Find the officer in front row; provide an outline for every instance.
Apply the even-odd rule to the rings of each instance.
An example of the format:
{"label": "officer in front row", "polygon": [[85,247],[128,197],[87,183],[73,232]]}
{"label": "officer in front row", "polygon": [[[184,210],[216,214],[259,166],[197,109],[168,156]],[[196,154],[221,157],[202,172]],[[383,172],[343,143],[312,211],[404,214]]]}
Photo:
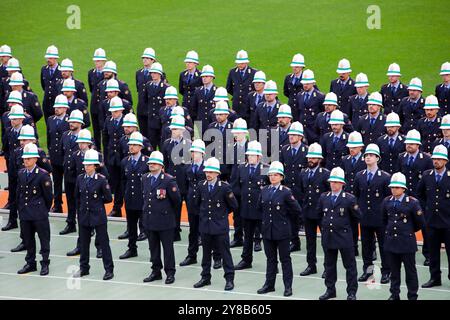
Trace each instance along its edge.
{"label": "officer in front row", "polygon": [[40,252],[42,256],[40,275],[44,276],[49,274],[50,235],[50,228],[48,214],[51,207],[53,198],[52,185],[49,173],[36,165],[39,155],[37,146],[32,142],[24,146],[22,157],[24,161],[25,168],[20,170],[18,174],[17,202],[21,228],[27,250],[26,261],[26,265],[18,271],[18,275],[36,271],[36,253],[35,232],[39,236],[41,247]]}
{"label": "officer in front row", "polygon": [[425,216],[426,226],[428,233],[430,260],[430,280],[421,286],[423,288],[429,288],[441,285],[440,253],[441,247],[441,243],[445,244],[447,259],[450,263],[450,172],[446,167],[448,160],[448,153],[446,147],[442,145],[438,145],[434,149],[431,157],[433,161],[433,169],[425,171],[418,185],[418,196],[425,202]]}
{"label": "officer in front row", "polygon": [[424,225],[424,220],[421,207],[419,201],[415,198],[404,194],[407,189],[406,176],[399,172],[392,175],[390,185],[392,195],[385,198],[381,207],[385,228],[385,235],[384,250],[389,262],[391,273],[391,284],[390,289],[391,295],[389,300],[400,300],[401,264],[405,265],[406,283],[408,290],[408,300],[417,300],[418,280],[415,257],[417,246],[415,232],[419,231]]}
{"label": "officer in front row", "polygon": [[81,174],[77,177],[75,189],[76,205],[78,215],[78,219],[80,243],[80,270],[73,274],[75,278],[82,277],[90,274],[89,256],[91,237],[92,231],[95,229],[97,239],[100,245],[102,252],[102,256],[105,272],[103,280],[111,280],[114,276],[113,270],[114,268],[107,229],[107,220],[105,204],[112,201],[111,189],[105,176],[101,174],[96,173],[96,165],[100,165],[99,156],[98,151],[91,149],[85,152],[83,163],[85,167],[85,174]]}
{"label": "officer in front row", "polygon": [[317,212],[321,220],[322,243],[325,255],[325,284],[327,288],[326,293],[319,297],[319,300],[327,300],[336,297],[336,291],[335,284],[337,280],[337,270],[336,265],[338,252],[340,252],[346,273],[347,289],[347,300],[356,300],[356,294],[358,286],[357,277],[356,261],[354,253],[354,248],[352,230],[352,220],[360,220],[361,213],[358,206],[356,197],[342,190],[346,183],[344,170],[339,167],[335,167],[331,171],[329,179],[331,192],[324,193],[320,196],[317,208]]}
{"label": "officer in front row", "polygon": [[178,186],[174,177],[162,171],[164,167],[164,158],[162,153],[158,151],[153,151],[150,156],[147,162],[150,172],[146,174],[142,177],[143,209],[143,224],[149,241],[150,259],[152,271],[150,275],[142,281],[147,282],[151,282],[162,279],[161,270],[163,266],[161,259],[161,245],[164,252],[164,270],[167,276],[164,284],[172,284],[175,280],[174,232],[176,224],[176,211],[181,205],[181,195]]}
{"label": "officer in front row", "polygon": [[263,188],[257,203],[256,209],[262,213],[262,226],[261,230],[264,244],[264,250],[267,258],[266,277],[264,285],[256,293],[263,294],[270,292],[275,291],[275,283],[277,271],[277,252],[279,254],[283,275],[284,289],[284,296],[292,296],[292,291],[293,273],[289,247],[291,236],[291,221],[297,220],[289,216],[296,216],[300,220],[301,209],[291,190],[287,187],[280,184],[284,176],[284,168],[282,163],[278,161],[273,161],[270,166],[268,173],[270,181],[270,185]]}
{"label": "officer in front row", "polygon": [[201,280],[194,284],[194,288],[200,288],[211,284],[211,259],[213,248],[217,248],[220,252],[223,260],[223,266],[225,274],[226,284],[224,289],[228,291],[234,289],[234,267],[230,249],[228,216],[232,211],[237,210],[238,204],[231,187],[229,184],[219,179],[220,171],[220,164],[218,159],[213,157],[205,161],[203,170],[206,176],[206,180],[200,182],[195,194],[195,202],[199,209],[199,230],[201,235],[203,251]]}
{"label": "officer in front row", "polygon": [[129,148],[129,156],[122,159],[121,164],[121,172],[123,184],[127,224],[127,228],[129,233],[128,250],[118,258],[125,259],[138,256],[136,243],[138,236],[138,221],[141,220],[142,212],[142,204],[143,200],[141,178],[144,174],[148,172],[147,157],[141,153],[141,151],[144,145],[142,133],[136,131],[131,134],[128,142]]}

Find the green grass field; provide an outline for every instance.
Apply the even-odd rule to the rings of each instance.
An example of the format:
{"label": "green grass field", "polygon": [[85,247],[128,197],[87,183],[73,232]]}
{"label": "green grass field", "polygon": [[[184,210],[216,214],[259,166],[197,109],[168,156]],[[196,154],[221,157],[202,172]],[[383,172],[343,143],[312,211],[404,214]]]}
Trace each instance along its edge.
{"label": "green grass field", "polygon": [[[217,76],[216,84],[224,86],[228,71],[234,64],[235,53],[242,48],[249,52],[251,65],[266,72],[268,79],[274,79],[280,88],[285,75],[290,72],[289,62],[294,53],[301,52],[305,57],[307,66],[315,72],[319,87],[323,92],[328,92],[330,80],[336,77],[335,71],[338,60],[345,57],[351,60],[354,78],[358,72],[367,73],[371,84],[370,91],[377,90],[386,80],[386,68],[394,61],[401,65],[404,83],[417,76],[423,80],[425,95],[431,94],[440,79],[438,74],[441,63],[450,59],[450,21],[448,17],[450,2],[445,0],[411,0],[407,2],[379,1],[284,1],[280,0],[264,1],[233,0],[225,1],[206,0],[202,1],[86,1],[46,1],[1,1],[2,23],[0,42],[11,46],[35,92],[42,98],[39,77],[40,67],[45,63],[44,54],[48,45],[55,44],[59,49],[61,59],[68,57],[73,60],[76,69],[75,77],[87,83],[87,70],[93,66],[92,56],[95,49],[101,47],[105,49],[108,57],[117,63],[120,78],[129,84],[136,99],[134,74],[141,64],[140,56],[145,47],[153,47],[168,76],[169,82],[178,86],[178,73],[184,68],[183,57],[188,50],[196,50],[200,56],[200,65],[211,64]],[[66,10],[73,3],[81,8],[81,30],[69,30],[66,26],[67,15]],[[373,4],[379,6],[381,11],[381,30],[368,30],[366,23],[368,16],[367,7]],[[41,143],[45,147],[44,122],[39,123]],[[281,102],[288,101],[282,96]]]}

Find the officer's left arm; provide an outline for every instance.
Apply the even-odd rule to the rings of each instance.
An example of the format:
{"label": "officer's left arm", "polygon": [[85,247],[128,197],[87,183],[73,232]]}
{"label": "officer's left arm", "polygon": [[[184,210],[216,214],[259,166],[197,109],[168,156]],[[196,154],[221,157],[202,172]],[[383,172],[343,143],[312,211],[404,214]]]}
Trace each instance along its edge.
{"label": "officer's left arm", "polygon": [[43,112],[37,96],[38,95],[32,94],[31,93],[32,101],[31,103],[32,105],[31,109],[33,120],[36,124],[43,116]]}
{"label": "officer's left arm", "polygon": [[103,203],[108,203],[112,202],[112,195],[110,186],[106,178],[102,181],[102,185]]}
{"label": "officer's left arm", "polygon": [[39,153],[40,157],[38,161],[38,166],[50,173],[52,172],[52,167],[50,161],[45,152],[46,151],[40,150]]}
{"label": "officer's left arm", "polygon": [[227,185],[224,185],[225,189],[225,200],[229,209],[229,213],[236,211],[238,208],[238,203],[236,198],[234,194],[230,185],[229,184],[225,184]]}
{"label": "officer's left arm", "polygon": [[298,202],[295,198],[291,190],[290,192],[286,192],[285,200],[288,210],[288,214],[289,214],[294,217],[298,217],[302,222],[302,214],[301,208]]}
{"label": "officer's left arm", "polygon": [[412,218],[414,225],[414,231],[416,232],[423,229],[425,225],[425,222],[422,209],[418,200],[416,200],[410,203],[412,203],[412,213],[411,211]]}
{"label": "officer's left arm", "polygon": [[345,114],[344,119],[345,124],[343,128],[345,132],[350,133],[354,131],[354,129],[352,123],[350,121],[351,117],[350,115],[346,115]]}
{"label": "officer's left arm", "polygon": [[129,102],[131,106],[133,105],[132,96],[128,86],[125,82],[124,84],[123,82],[121,90],[123,96],[122,98],[129,101]]}
{"label": "officer's left arm", "polygon": [[182,95],[184,95],[183,77],[183,73],[184,72],[180,73],[179,78],[179,93]]}
{"label": "officer's left arm", "polygon": [[77,89],[77,97],[81,99],[88,105],[88,98],[86,90],[84,83],[80,82],[79,83],[79,87]]}
{"label": "officer's left arm", "polygon": [[361,217],[361,212],[356,200],[357,200],[356,197],[352,197],[350,205],[350,209],[351,219],[355,221],[359,221]]}
{"label": "officer's left arm", "polygon": [[52,182],[49,174],[45,173],[42,178],[41,181],[41,185],[42,195],[44,199],[47,210],[50,210],[52,206],[53,199],[53,195]]}
{"label": "officer's left arm", "polygon": [[173,178],[169,181],[168,185],[169,187],[167,191],[170,200],[175,207],[177,207],[181,206],[182,203],[181,194],[175,178]]}

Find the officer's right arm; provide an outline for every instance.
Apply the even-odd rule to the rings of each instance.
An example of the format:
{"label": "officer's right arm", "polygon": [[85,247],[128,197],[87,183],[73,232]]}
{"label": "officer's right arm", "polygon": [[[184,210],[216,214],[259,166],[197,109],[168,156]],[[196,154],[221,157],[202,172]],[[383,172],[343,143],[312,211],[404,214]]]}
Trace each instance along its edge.
{"label": "officer's right arm", "polygon": [[182,95],[184,95],[183,77],[183,73],[184,72],[180,73],[179,78],[179,93]]}
{"label": "officer's right arm", "polygon": [[106,178],[103,180],[102,187],[103,199],[103,203],[108,203],[112,202],[112,195],[110,186]]}
{"label": "officer's right arm", "polygon": [[181,194],[175,178],[172,178],[169,183],[169,190],[167,190],[168,195],[172,203],[175,207],[177,207],[181,206],[182,202]]}
{"label": "officer's right arm", "polygon": [[234,69],[231,69],[228,75],[227,80],[226,88],[227,92],[231,95],[233,95],[233,88],[232,73]]}
{"label": "officer's right arm", "polygon": [[285,96],[285,97],[289,98],[289,76],[286,76],[284,81],[284,85],[283,92]]}

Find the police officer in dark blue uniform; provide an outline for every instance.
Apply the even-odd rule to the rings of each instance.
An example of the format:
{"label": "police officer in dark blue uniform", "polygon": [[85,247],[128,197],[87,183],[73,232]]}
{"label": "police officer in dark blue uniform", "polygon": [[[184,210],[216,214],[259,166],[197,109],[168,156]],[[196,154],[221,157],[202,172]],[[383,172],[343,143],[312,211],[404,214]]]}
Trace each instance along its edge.
{"label": "police officer in dark blue uniform", "polygon": [[442,77],[443,82],[437,85],[435,89],[435,95],[438,99],[439,104],[440,108],[440,115],[444,115],[450,113],[450,62],[444,62],[441,67],[440,74]]}
{"label": "police officer in dark blue uniform", "polygon": [[318,299],[327,300],[336,297],[336,291],[335,284],[337,280],[337,272],[336,267],[338,251],[340,252],[346,273],[347,289],[347,300],[356,300],[356,294],[358,286],[357,277],[356,262],[354,254],[354,246],[352,238],[352,224],[351,220],[359,220],[361,215],[356,198],[351,194],[342,190],[345,184],[345,176],[344,172],[339,166],[330,171],[329,183],[331,191],[324,193],[320,196],[317,208],[317,212],[321,220],[322,245],[324,249],[325,257],[325,284],[328,290]]}
{"label": "police officer in dark blue uniform", "polygon": [[377,139],[376,143],[380,149],[380,153],[384,155],[379,164],[380,169],[389,173],[392,174],[400,170],[398,158],[401,153],[405,151],[405,144],[404,142],[405,138],[399,131],[401,125],[400,120],[398,114],[392,112],[386,116],[385,128],[387,133]]}
{"label": "police officer in dark blue uniform", "polygon": [[385,122],[386,122],[386,116],[380,112],[382,105],[382,98],[380,93],[375,92],[370,95],[367,103],[368,109],[368,114],[361,117],[355,125],[355,130],[361,133],[365,145],[371,144],[376,142],[379,137],[383,135]]}
{"label": "police officer in dark blue uniform", "polygon": [[[283,93],[288,99],[288,105],[292,108],[296,108],[297,97],[299,92],[303,91],[303,87],[301,82],[303,75],[303,70],[305,66],[304,56],[299,53],[294,55],[292,61],[290,65],[292,68],[292,73],[286,75],[284,82]],[[295,119],[298,120],[298,118]]]}
{"label": "police officer in dark blue uniform", "polygon": [[337,70],[336,71],[340,76],[336,79],[332,80],[330,86],[330,92],[334,92],[337,96],[338,100],[338,105],[340,106],[340,110],[347,115],[351,115],[349,97],[357,93],[355,86],[355,81],[350,77],[351,69],[350,62],[344,58],[339,61]]}
{"label": "police officer in dark blue uniform", "polygon": [[292,296],[292,291],[293,273],[289,247],[290,240],[292,236],[290,222],[297,219],[289,216],[295,216],[300,220],[301,213],[301,209],[291,190],[288,187],[280,185],[284,175],[283,163],[277,161],[273,161],[270,166],[268,173],[270,181],[270,185],[266,186],[262,189],[257,203],[256,208],[262,215],[262,226],[261,230],[264,243],[264,250],[267,258],[266,277],[265,284],[256,292],[259,294],[264,294],[275,290],[275,283],[277,271],[277,255],[279,255],[283,274],[284,292],[283,296]]}
{"label": "police officer in dark blue uniform", "polygon": [[[276,82],[270,80],[265,83],[265,85],[263,93],[265,97],[265,101],[260,103],[256,108],[254,112],[250,121],[250,127],[254,129],[259,133],[259,129],[264,129],[269,130],[273,127],[277,125],[277,118],[278,110],[281,105],[277,97],[278,92]],[[262,139],[262,137],[259,138]]]}
{"label": "police officer in dark blue uniform", "polygon": [[383,96],[383,100],[384,112],[386,115],[392,112],[399,113],[399,105],[402,99],[408,96],[407,86],[403,84],[400,80],[401,75],[400,70],[400,66],[396,63],[390,64],[386,75],[387,75],[390,82],[381,86],[380,92]]}
{"label": "police officer in dark blue uniform", "polygon": [[[80,110],[83,114],[83,119],[84,123],[83,128],[88,128],[91,123],[90,115],[87,109],[87,102],[75,96],[76,89],[74,85],[74,79],[66,79],[61,90],[62,94],[66,96],[69,108],[68,113],[76,109]],[[58,97],[54,100],[58,99]]]}
{"label": "police officer in dark blue uniform", "polygon": [[[166,275],[165,284],[173,284],[175,279],[174,231],[176,226],[176,208],[181,207],[181,196],[175,178],[169,174],[163,172],[164,160],[162,153],[158,151],[153,151],[147,162],[150,172],[146,174],[142,177],[142,191],[144,199],[143,204],[143,218],[145,230],[148,236],[150,252],[150,261],[152,264],[152,271],[150,275],[142,281],[147,282],[151,282],[162,279],[161,269],[164,267]],[[161,260],[161,247],[162,245],[164,256],[164,266]]]}
{"label": "police officer in dark blue uniform", "polygon": [[[302,169],[300,176],[299,196],[300,200],[299,202],[302,208],[302,215],[305,228],[307,254],[306,258],[308,266],[305,270],[300,273],[301,276],[306,276],[317,273],[316,243],[317,241],[317,228],[320,227],[320,217],[317,212],[316,207],[321,194],[329,190],[329,186],[328,179],[330,174],[329,170],[321,167],[321,162],[323,158],[321,146],[317,143],[313,143],[308,148],[307,158],[308,164],[308,168]],[[325,275],[325,270],[322,277],[323,279]]]}
{"label": "police officer in dark blue uniform", "polygon": [[46,121],[53,113],[53,109],[54,101],[56,97],[59,93],[59,87],[57,84],[62,77],[59,64],[57,59],[59,59],[58,49],[53,45],[48,47],[45,56],[47,60],[47,64],[41,68],[41,73],[40,77],[42,90],[44,91],[44,94],[42,106],[44,115]]}
{"label": "police officer in dark blue uniform", "polygon": [[367,75],[363,73],[359,73],[356,77],[355,86],[357,93],[349,97],[349,106],[351,122],[356,125],[360,117],[365,116],[368,112],[367,104],[369,95],[368,90],[369,84]]}
{"label": "police officer in dark blue uniform", "polygon": [[424,110],[426,115],[418,121],[417,125],[417,129],[420,133],[422,138],[422,151],[431,154],[433,145],[436,140],[442,138],[442,133],[440,129],[442,119],[439,115],[440,108],[436,97],[430,94],[425,100]]}
{"label": "police officer in dark blue uniform", "polygon": [[195,202],[199,209],[199,230],[201,235],[203,251],[201,280],[194,284],[194,288],[200,288],[211,284],[211,257],[213,248],[217,248],[221,255],[223,260],[224,276],[226,281],[225,290],[232,290],[234,287],[234,267],[232,257],[230,250],[228,215],[238,207],[237,201],[229,184],[219,179],[220,171],[220,161],[216,158],[210,158],[205,162],[203,171],[205,172],[206,180],[200,182],[195,194]]}
{"label": "police officer in dark blue uniform", "polygon": [[4,110],[8,110],[8,104],[21,104],[23,107],[25,112],[30,115],[35,123],[36,123],[42,118],[43,114],[38,98],[36,94],[28,90],[23,89],[24,86],[22,84],[25,82],[19,80],[19,84],[13,84],[12,78],[9,82],[11,87],[11,91],[5,96],[5,104],[0,106],[2,109],[4,106]]}
{"label": "police officer in dark blue uniform", "polygon": [[250,119],[251,120],[256,109],[259,104],[265,101],[265,97],[263,93],[265,84],[266,82],[266,76],[264,72],[262,71],[257,71],[254,76],[252,83],[255,89],[255,90],[250,91],[247,96],[247,99],[245,103],[247,105],[244,107],[249,109]]}
{"label": "police officer in dark blue uniform", "polygon": [[131,103],[127,100],[120,97],[120,87],[119,82],[115,79],[109,79],[107,82],[107,86],[105,90],[106,94],[107,94],[107,98],[103,100],[99,108],[99,118],[100,124],[103,128],[107,117],[111,115],[110,107],[114,98],[116,104],[119,100],[116,98],[119,98],[123,107],[124,108],[123,113],[124,115],[133,112]]}
{"label": "police officer in dark blue uniform", "polygon": [[422,96],[422,81],[418,78],[413,78],[410,82],[408,89],[408,97],[403,98],[399,105],[398,113],[400,117],[402,124],[402,128],[399,130],[403,133],[407,133],[408,131],[417,127],[417,123],[425,114],[423,109],[425,100]]}
{"label": "police officer in dark blue uniform", "polygon": [[[357,280],[363,282],[367,281],[373,274],[373,264],[372,262],[374,247],[375,236],[378,241],[382,265],[381,272],[382,276],[380,281],[383,285],[389,282],[390,269],[384,253],[384,227],[383,220],[380,209],[383,199],[389,195],[390,191],[388,187],[390,180],[390,174],[379,169],[377,164],[381,157],[379,149],[376,144],[368,144],[363,156],[366,164],[366,169],[357,173],[354,180],[353,194],[355,195],[362,215],[360,220],[361,232],[362,254],[364,264],[363,267],[363,273]],[[355,234],[358,230],[357,228],[352,230]]]}
{"label": "police officer in dark blue uniform", "polygon": [[[278,143],[278,153],[281,154],[282,147],[289,145],[289,137],[288,133],[290,129],[292,122],[293,117],[292,114],[292,110],[290,106],[286,104],[282,104],[278,110],[277,119],[277,126],[270,128],[270,132],[267,143],[268,146],[272,146],[267,150],[267,155],[270,156],[272,155],[272,152],[275,147],[275,144],[272,144],[272,140],[277,141]],[[275,129],[275,132],[271,131]]]}
{"label": "police officer in dark blue uniform", "polygon": [[73,75],[74,69],[72,61],[69,59],[64,59],[61,63],[60,68],[61,74],[61,78],[55,83],[58,87],[58,93],[61,93],[64,86],[64,82],[67,80],[72,80],[70,81],[71,87],[73,84],[74,90],[74,96],[82,100],[88,105],[88,99],[85,86],[83,82],[79,80],[74,78]]}
{"label": "police officer in dark blue uniform", "polygon": [[50,262],[49,258],[50,252],[50,227],[48,217],[48,212],[51,207],[53,198],[52,189],[52,183],[48,172],[36,165],[39,155],[37,146],[32,143],[25,145],[22,156],[25,168],[20,170],[18,174],[17,195],[17,199],[18,209],[22,233],[27,250],[26,261],[26,265],[18,271],[18,275],[36,271],[36,251],[35,234],[37,233],[39,237],[41,246],[40,251],[42,258],[40,276],[48,275]]}
{"label": "police officer in dark blue uniform", "polygon": [[107,229],[107,218],[105,208],[105,204],[112,201],[111,189],[105,176],[96,173],[96,165],[100,164],[98,153],[95,149],[89,149],[85,154],[83,162],[86,173],[78,176],[76,182],[75,193],[78,211],[78,218],[81,254],[80,257],[80,270],[73,277],[81,277],[89,275],[89,254],[92,230],[95,230],[97,239],[101,248],[103,264],[105,272],[102,280],[111,280],[114,276],[113,270],[114,268]]}
{"label": "police officer in dark blue uniform", "polygon": [[252,267],[253,255],[254,237],[256,230],[261,230],[261,212],[254,209],[254,204],[257,203],[262,188],[270,183],[266,174],[268,166],[260,162],[263,154],[261,144],[257,141],[250,141],[246,153],[247,158],[247,163],[238,165],[233,168],[230,182],[235,196],[240,198],[240,203],[239,214],[242,219],[244,230],[244,239],[242,255],[241,256],[242,260],[235,266],[235,270],[240,270],[247,269]]}
{"label": "police officer in dark blue uniform", "polygon": [[236,111],[238,117],[242,118],[248,122],[250,120],[250,116],[249,111],[245,103],[248,93],[254,89],[252,82],[255,74],[257,70],[249,66],[249,62],[248,53],[244,50],[240,50],[237,54],[235,59],[236,67],[230,70],[228,75],[227,80],[226,88],[229,94],[233,96],[232,103],[232,109]]}
{"label": "police officer in dark blue uniform", "polygon": [[194,121],[201,121],[201,131],[202,135],[207,130],[209,123],[209,116],[210,112],[214,107],[214,98],[217,87],[213,83],[215,76],[213,67],[209,65],[205,65],[202,69],[201,76],[202,86],[197,88],[194,93],[192,97],[191,106],[191,116]]}
{"label": "police officer in dark blue uniform", "polygon": [[408,290],[408,300],[417,300],[418,282],[418,277],[416,268],[415,253],[417,250],[417,245],[415,233],[424,227],[424,222],[423,213],[419,201],[415,198],[404,193],[407,189],[406,176],[399,172],[393,175],[389,185],[392,195],[385,198],[381,207],[385,229],[385,250],[389,263],[391,271],[391,284],[390,289],[391,295],[389,300],[400,300],[401,264],[405,265],[406,283]]}
{"label": "police officer in dark blue uniform", "polygon": [[348,138],[348,134],[344,132],[343,128],[345,124],[344,115],[340,110],[336,110],[331,113],[329,123],[333,131],[322,136],[319,143],[322,147],[324,158],[324,166],[330,170],[335,167],[342,165],[342,157],[348,154],[347,144]]}
{"label": "police officer in dark blue uniform", "polygon": [[179,91],[183,98],[181,106],[188,108],[189,114],[193,114],[193,96],[196,89],[202,86],[201,71],[197,67],[199,63],[199,57],[197,51],[188,51],[184,60],[186,67],[186,69],[181,72],[179,76]]}
{"label": "police officer in dark blue uniform", "polygon": [[[447,256],[447,260],[450,261],[450,172],[446,167],[448,160],[448,153],[446,147],[442,145],[439,145],[434,148],[432,156],[434,169],[431,169],[424,172],[418,186],[418,195],[425,203],[425,214],[424,216],[426,224],[428,239],[428,247],[430,254],[430,280],[421,286],[424,288],[429,288],[442,285],[441,276],[440,259],[441,243],[445,244]],[[450,281],[450,273],[448,276]]]}

